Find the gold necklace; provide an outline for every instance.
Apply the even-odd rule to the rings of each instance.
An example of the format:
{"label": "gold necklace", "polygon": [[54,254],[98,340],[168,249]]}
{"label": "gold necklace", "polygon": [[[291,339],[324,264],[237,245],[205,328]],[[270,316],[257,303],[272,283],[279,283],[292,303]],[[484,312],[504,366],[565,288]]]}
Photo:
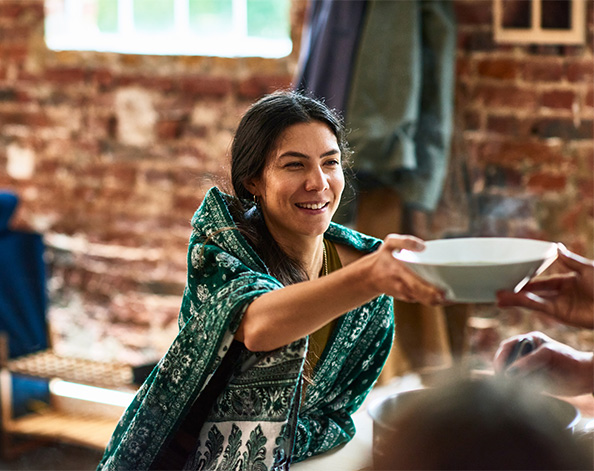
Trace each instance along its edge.
{"label": "gold necklace", "polygon": [[323,276],[327,276],[328,274],[328,263],[327,256],[326,245],[327,244],[323,243],[323,259],[322,272]]}

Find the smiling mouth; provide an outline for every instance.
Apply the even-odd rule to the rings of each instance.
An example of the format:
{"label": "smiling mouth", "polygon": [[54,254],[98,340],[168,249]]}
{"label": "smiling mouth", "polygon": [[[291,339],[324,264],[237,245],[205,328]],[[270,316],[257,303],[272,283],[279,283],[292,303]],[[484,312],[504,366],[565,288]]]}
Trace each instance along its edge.
{"label": "smiling mouth", "polygon": [[323,208],[329,205],[329,201],[324,203],[296,203],[296,207],[303,209],[318,210]]}

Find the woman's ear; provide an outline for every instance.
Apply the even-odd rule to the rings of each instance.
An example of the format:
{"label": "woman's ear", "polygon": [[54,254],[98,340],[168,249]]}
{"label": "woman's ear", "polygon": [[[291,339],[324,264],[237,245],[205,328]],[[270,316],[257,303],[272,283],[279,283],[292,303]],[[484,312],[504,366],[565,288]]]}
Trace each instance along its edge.
{"label": "woman's ear", "polygon": [[253,178],[243,181],[243,185],[249,193],[253,194],[251,195],[259,196],[258,187],[256,183],[256,179]]}

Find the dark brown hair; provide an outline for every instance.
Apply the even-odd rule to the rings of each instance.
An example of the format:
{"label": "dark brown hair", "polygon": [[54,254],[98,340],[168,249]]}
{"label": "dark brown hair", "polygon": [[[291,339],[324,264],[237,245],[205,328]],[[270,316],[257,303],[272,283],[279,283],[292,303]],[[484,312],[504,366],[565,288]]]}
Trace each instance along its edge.
{"label": "dark brown hair", "polygon": [[283,91],[267,95],[252,105],[243,117],[236,131],[231,150],[231,181],[236,198],[231,207],[232,213],[239,228],[253,246],[269,269],[270,273],[286,285],[305,280],[307,276],[301,266],[284,252],[269,232],[260,209],[253,201],[253,195],[244,187],[245,182],[261,176],[268,158],[275,148],[282,133],[292,125],[317,121],[327,125],[336,137],[343,161],[350,155],[341,118],[321,101],[295,91]]}

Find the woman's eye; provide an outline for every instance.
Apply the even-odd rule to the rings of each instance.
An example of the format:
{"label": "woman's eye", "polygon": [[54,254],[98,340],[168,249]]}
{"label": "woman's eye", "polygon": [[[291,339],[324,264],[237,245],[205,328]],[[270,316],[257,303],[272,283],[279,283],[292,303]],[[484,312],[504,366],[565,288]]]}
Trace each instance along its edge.
{"label": "woman's eye", "polygon": [[300,162],[296,162],[298,161],[294,162],[290,162],[286,164],[285,165],[286,168],[298,168],[303,166],[304,165]]}
{"label": "woman's eye", "polygon": [[327,165],[332,166],[340,166],[341,164],[339,160],[337,159],[331,159],[326,162]]}

